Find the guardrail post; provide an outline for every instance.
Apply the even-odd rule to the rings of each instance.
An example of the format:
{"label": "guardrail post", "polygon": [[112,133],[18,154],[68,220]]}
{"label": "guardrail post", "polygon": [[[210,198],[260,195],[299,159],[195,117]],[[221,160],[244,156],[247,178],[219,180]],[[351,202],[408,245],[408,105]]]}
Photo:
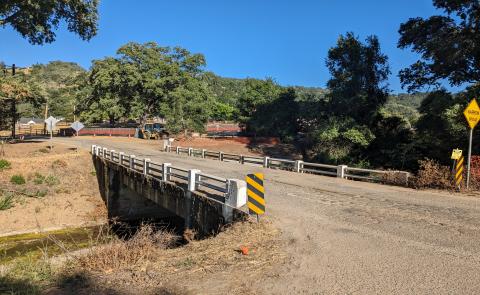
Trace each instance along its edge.
{"label": "guardrail post", "polygon": [[110,160],[113,161],[114,159],[114,154],[115,150],[111,150],[110,153]]}
{"label": "guardrail post", "polygon": [[193,148],[188,148],[188,156],[192,156],[193,154]]}
{"label": "guardrail post", "polygon": [[223,161],[224,157],[224,153],[223,152],[219,152],[219,160],[222,161]]}
{"label": "guardrail post", "polygon": [[179,154],[180,152],[180,150],[179,152],[180,148],[178,145],[176,148],[176,154]]}
{"label": "guardrail post", "polygon": [[100,151],[101,147],[100,146],[96,146],[95,153],[96,156],[99,156],[100,155]]}
{"label": "guardrail post", "polygon": [[91,148],[91,154],[94,155],[95,155],[96,151],[96,145],[92,145]]}
{"label": "guardrail post", "polygon": [[245,155],[240,155],[239,162],[240,164],[244,164],[245,157],[243,156]]}
{"label": "guardrail post", "polygon": [[132,169],[134,169],[135,157],[136,159],[135,155],[130,155],[130,160],[129,167]]}
{"label": "guardrail post", "polygon": [[122,165],[123,165],[124,152],[119,152],[119,164]]}
{"label": "guardrail post", "polygon": [[192,169],[188,170],[188,191],[192,192],[196,190],[197,186],[197,176],[202,172],[199,170],[195,169]]}
{"label": "guardrail post", "polygon": [[151,161],[150,159],[146,158],[143,161],[143,174],[146,176],[148,176],[149,172],[150,161]]}
{"label": "guardrail post", "polygon": [[295,163],[295,168],[294,166],[295,172],[300,173],[303,167],[303,164],[304,162],[300,160],[296,160]]}
{"label": "guardrail post", "polygon": [[405,176],[405,186],[409,187],[408,186],[408,185],[410,174],[409,172],[404,172]]}
{"label": "guardrail post", "polygon": [[228,222],[233,222],[233,208],[239,208],[243,206],[247,203],[247,185],[245,181],[236,179],[228,179],[228,191],[225,197],[225,202],[222,209],[222,213],[225,221]]}
{"label": "guardrail post", "polygon": [[170,181],[170,166],[173,164],[169,163],[163,163],[162,166],[162,180],[165,181]]}
{"label": "guardrail post", "polygon": [[202,149],[202,158],[205,158],[206,149]]}
{"label": "guardrail post", "polygon": [[348,167],[347,165],[340,165],[338,166],[337,167],[337,177],[339,178],[343,178],[341,179],[345,178],[345,174],[346,170]]}
{"label": "guardrail post", "polygon": [[102,153],[103,158],[106,158],[107,148],[103,148]]}
{"label": "guardrail post", "polygon": [[270,158],[266,156],[265,156],[263,160],[263,167],[268,168],[269,164],[269,162]]}

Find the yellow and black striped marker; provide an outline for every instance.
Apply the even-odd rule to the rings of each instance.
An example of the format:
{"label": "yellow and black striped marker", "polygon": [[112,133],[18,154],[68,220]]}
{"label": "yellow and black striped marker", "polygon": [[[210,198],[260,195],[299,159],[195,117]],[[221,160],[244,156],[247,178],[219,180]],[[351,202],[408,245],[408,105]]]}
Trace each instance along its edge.
{"label": "yellow and black striped marker", "polygon": [[247,188],[248,203],[249,213],[252,214],[261,215],[265,213],[265,203],[264,194],[265,192],[263,183],[264,177],[262,173],[256,173],[254,174],[249,174],[246,176]]}
{"label": "yellow and black striped marker", "polygon": [[455,175],[455,184],[459,189],[460,187],[463,179],[464,161],[464,157],[462,156],[457,160],[456,164]]}

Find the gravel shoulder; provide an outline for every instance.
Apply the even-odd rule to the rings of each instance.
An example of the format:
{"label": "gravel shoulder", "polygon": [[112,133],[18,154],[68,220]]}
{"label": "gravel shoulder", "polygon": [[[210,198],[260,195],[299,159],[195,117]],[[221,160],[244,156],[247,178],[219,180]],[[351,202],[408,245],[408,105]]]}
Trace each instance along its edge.
{"label": "gravel shoulder", "polygon": [[477,294],[480,290],[480,199],[478,195],[467,195],[430,191],[420,191],[404,188],[351,181],[319,176],[294,173],[204,159],[195,159],[159,151],[161,144],[147,143],[137,140],[112,140],[108,138],[55,139],[59,142],[88,149],[92,143],[142,157],[146,157],[158,162],[169,162],[181,167],[199,169],[205,172],[226,177],[243,179],[247,173],[262,171],[265,175],[267,211],[269,218],[281,232],[281,239],[288,257],[287,262],[273,271],[263,274],[261,279],[252,282],[251,290],[267,294],[458,294]]}

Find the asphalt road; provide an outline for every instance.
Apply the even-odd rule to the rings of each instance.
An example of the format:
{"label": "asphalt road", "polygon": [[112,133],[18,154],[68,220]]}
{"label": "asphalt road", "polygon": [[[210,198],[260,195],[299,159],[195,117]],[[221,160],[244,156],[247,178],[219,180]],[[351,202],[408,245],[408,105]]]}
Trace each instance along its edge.
{"label": "asphalt road", "polygon": [[310,175],[267,169],[212,160],[193,158],[159,151],[159,146],[134,142],[110,140],[106,138],[86,139],[75,138],[54,140],[86,148],[96,144],[142,157],[147,157],[159,163],[170,162],[177,166],[198,169],[208,173],[229,178],[243,179],[248,172],[263,172],[265,176],[267,211],[274,224],[280,228],[291,262],[277,270],[267,279],[255,283],[259,292],[274,294],[480,294],[480,196],[423,191]]}

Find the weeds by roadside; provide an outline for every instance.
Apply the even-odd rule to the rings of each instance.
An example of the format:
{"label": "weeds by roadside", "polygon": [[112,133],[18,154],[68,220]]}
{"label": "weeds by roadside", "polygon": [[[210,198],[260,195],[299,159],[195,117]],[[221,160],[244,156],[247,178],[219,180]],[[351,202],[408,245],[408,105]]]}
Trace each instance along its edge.
{"label": "weeds by roadside", "polygon": [[0,171],[8,169],[12,168],[11,167],[11,163],[8,161],[4,159],[0,159]]}
{"label": "weeds by roadside", "polygon": [[14,264],[9,265],[8,271],[0,272],[0,294],[41,294],[42,290],[55,279],[56,271],[51,262],[44,258],[40,259],[30,256],[28,256],[22,259],[16,260]]}
{"label": "weeds by roadside", "polygon": [[14,202],[13,200],[14,196],[12,195],[1,195],[0,198],[0,211],[6,210],[11,208],[14,206]]}
{"label": "weeds by roadside", "polygon": [[23,175],[19,174],[15,174],[17,175],[13,175],[10,179],[10,181],[12,184],[19,185],[23,185],[27,182],[26,181]]}

